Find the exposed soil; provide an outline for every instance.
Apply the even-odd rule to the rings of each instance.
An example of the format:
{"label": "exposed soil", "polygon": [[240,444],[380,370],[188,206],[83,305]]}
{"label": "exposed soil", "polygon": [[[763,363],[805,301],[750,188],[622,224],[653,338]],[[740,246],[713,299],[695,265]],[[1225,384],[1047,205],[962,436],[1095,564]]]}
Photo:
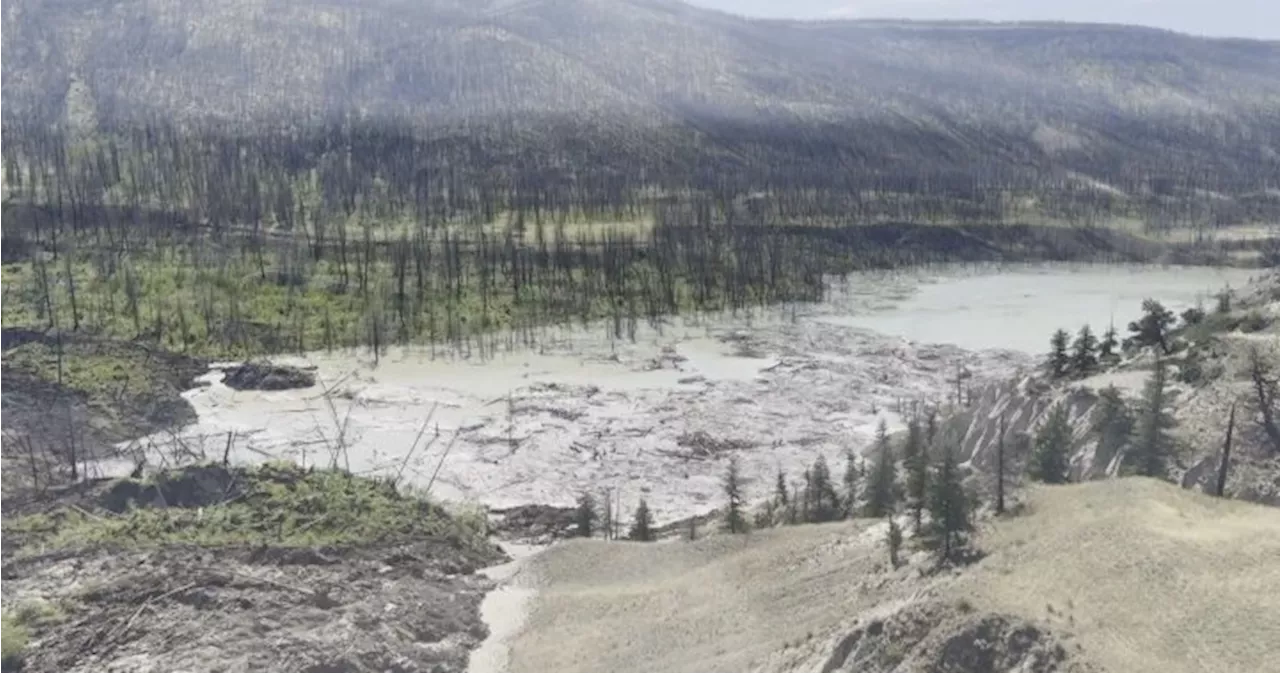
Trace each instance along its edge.
{"label": "exposed soil", "polygon": [[985,673],[994,671],[1025,673],[1082,673],[1101,670],[1077,658],[1073,660],[1060,640],[1045,627],[1015,616],[989,613],[979,615],[969,603],[947,604],[938,602],[913,605],[893,613],[887,618],[870,620],[837,643],[822,670],[828,673],[939,673]]}
{"label": "exposed soil", "polygon": [[222,383],[235,390],[284,390],[314,387],[316,382],[315,373],[296,367],[273,364],[268,362],[250,362],[227,369]]}
{"label": "exposed soil", "polygon": [[[112,519],[162,535],[151,514],[184,513],[169,519],[169,527],[196,527],[206,517],[215,532],[235,522],[254,530],[252,502],[268,496],[300,518],[322,512],[337,495],[319,490],[326,482],[313,473],[284,466],[250,470],[200,464],[140,479],[93,480],[48,492],[40,502],[21,511],[5,507],[3,595],[6,615],[34,611],[48,616],[25,624],[33,637],[25,650],[25,672],[169,672],[260,671],[446,673],[465,671],[470,651],[486,638],[487,629],[478,609],[483,596],[496,583],[475,571],[507,560],[498,547],[449,529],[442,509],[435,512],[440,532],[404,534],[390,526],[373,531],[360,543],[276,546],[274,542],[181,544],[150,542],[125,530],[104,543],[77,543],[50,549],[40,527],[67,515],[85,517],[91,526],[106,526]],[[364,506],[386,510],[402,502],[393,490],[367,491],[381,498]],[[44,512],[29,530],[17,516]],[[368,489],[381,488],[380,482],[360,482]]]}
{"label": "exposed soil", "polygon": [[479,564],[445,548],[415,548],[411,546],[376,550],[295,550],[166,548],[149,551],[104,550],[71,556],[53,555],[12,561],[4,567],[4,601],[7,608],[37,599],[54,605],[62,618],[33,631],[23,670],[32,673],[214,671],[248,671],[448,673],[465,671],[468,653],[488,635],[479,613],[479,603],[493,582],[473,573]]}

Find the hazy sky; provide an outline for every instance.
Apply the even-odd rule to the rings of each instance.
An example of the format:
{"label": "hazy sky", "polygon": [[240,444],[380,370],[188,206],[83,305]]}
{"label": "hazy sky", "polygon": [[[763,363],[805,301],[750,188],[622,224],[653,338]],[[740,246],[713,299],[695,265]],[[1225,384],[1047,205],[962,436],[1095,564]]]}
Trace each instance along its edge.
{"label": "hazy sky", "polygon": [[1204,35],[1280,39],[1280,0],[688,0],[696,4],[752,16],[803,18],[871,18],[1043,20],[1139,24]]}

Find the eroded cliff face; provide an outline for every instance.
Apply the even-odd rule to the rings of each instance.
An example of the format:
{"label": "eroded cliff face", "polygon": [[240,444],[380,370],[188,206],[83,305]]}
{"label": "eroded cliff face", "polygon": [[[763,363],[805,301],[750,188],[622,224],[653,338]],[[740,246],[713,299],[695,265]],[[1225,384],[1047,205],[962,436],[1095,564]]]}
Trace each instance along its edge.
{"label": "eroded cliff face", "polygon": [[1073,434],[1072,480],[1102,477],[1112,474],[1112,460],[1097,455],[1099,437],[1091,428],[1093,415],[1099,399],[1097,391],[1089,387],[1079,386],[1063,389],[1052,386],[1033,375],[1026,375],[1014,380],[988,385],[974,392],[964,405],[945,414],[940,426],[940,435],[951,442],[959,438],[960,458],[973,470],[986,474],[995,474],[999,452],[998,444],[1002,429],[1004,433],[1006,468],[1009,474],[1019,473],[1025,468],[1037,429],[1044,421],[1049,411],[1057,404],[1066,404]]}
{"label": "eroded cliff face", "polygon": [[[1252,370],[1253,353],[1258,353],[1270,367],[1269,378],[1273,387],[1280,372],[1280,274],[1272,273],[1236,293],[1236,304],[1228,314],[1212,317],[1215,323],[1180,329],[1174,352],[1165,357],[1169,375],[1169,406],[1176,449],[1168,477],[1186,488],[1214,489],[1232,406],[1236,408],[1231,462],[1226,496],[1280,507],[1280,450],[1268,435]],[[1007,474],[1016,484],[1023,476],[1036,432],[1055,405],[1066,405],[1072,430],[1071,479],[1077,481],[1117,476],[1128,442],[1105,440],[1098,426],[1103,391],[1114,385],[1132,414],[1138,414],[1143,388],[1155,364],[1153,353],[1141,351],[1100,373],[1081,380],[1051,383],[1040,373],[1031,373],[970,391],[963,404],[944,410],[938,429],[944,439],[958,443],[962,460],[974,471],[978,487],[991,486],[996,469],[999,439],[1003,426]]]}

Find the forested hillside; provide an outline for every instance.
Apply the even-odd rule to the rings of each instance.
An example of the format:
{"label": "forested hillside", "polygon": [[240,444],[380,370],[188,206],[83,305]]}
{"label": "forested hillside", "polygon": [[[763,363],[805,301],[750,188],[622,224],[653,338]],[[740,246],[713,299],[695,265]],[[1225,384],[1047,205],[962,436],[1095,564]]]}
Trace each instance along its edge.
{"label": "forested hillside", "polygon": [[222,122],[221,133],[244,134],[249,123],[294,137],[322,123],[377,124],[384,135],[415,134],[427,145],[415,154],[458,165],[460,152],[484,170],[544,174],[550,166],[582,176],[601,166],[669,186],[716,178],[759,189],[787,182],[862,189],[869,174],[904,179],[965,175],[965,186],[1057,184],[1072,170],[1131,193],[1203,188],[1262,199],[1280,180],[1280,44],[1239,40],[1208,40],[1143,28],[1034,24],[1003,25],[866,22],[799,23],[742,19],[663,0],[426,1],[312,2],[121,0],[106,2],[23,0],[4,9],[4,119],[8,127],[57,123],[108,130],[147,124]]}

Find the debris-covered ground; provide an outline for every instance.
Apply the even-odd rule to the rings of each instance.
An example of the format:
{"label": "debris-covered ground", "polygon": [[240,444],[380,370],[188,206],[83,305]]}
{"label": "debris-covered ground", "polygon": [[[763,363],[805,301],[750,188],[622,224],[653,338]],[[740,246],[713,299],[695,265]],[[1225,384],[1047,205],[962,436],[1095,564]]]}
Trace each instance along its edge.
{"label": "debris-covered ground", "polygon": [[[603,339],[598,331],[575,331],[549,337],[538,352],[500,354],[484,362],[431,360],[426,352],[392,349],[373,368],[366,353],[313,354],[306,362],[316,366],[317,386],[299,390],[239,392],[225,385],[221,369],[204,378],[203,387],[188,394],[201,419],[177,438],[185,448],[219,458],[230,440],[232,461],[282,458],[308,464],[350,466],[355,473],[396,474],[447,499],[478,501],[497,509],[530,504],[569,506],[582,489],[609,490],[628,512],[644,496],[661,522],[703,512],[717,505],[724,462],[736,451],[749,478],[767,480],[780,468],[796,473],[822,451],[834,462],[847,449],[869,443],[880,418],[895,424],[899,400],[939,395],[960,366],[978,374],[1004,374],[1025,360],[1011,352],[971,353],[948,345],[917,345],[852,327],[773,314],[751,321],[729,317],[701,325],[667,325],[663,330],[643,329],[636,343]],[[156,435],[146,461],[155,464],[175,445],[172,436]],[[886,278],[882,284],[906,292],[909,280]],[[851,295],[850,303],[871,301],[867,296]]]}
{"label": "debris-covered ground", "polygon": [[241,671],[460,672],[489,631],[480,614],[481,599],[495,584],[475,571],[504,560],[501,550],[486,539],[488,529],[481,515],[454,513],[383,483],[336,472],[272,464],[250,469],[202,465],[131,480],[104,481],[64,492],[41,511],[17,516],[6,511],[3,596],[6,620],[25,632],[20,670],[34,672],[112,671],[134,673]]}
{"label": "debris-covered ground", "polygon": [[[225,385],[224,370],[213,370],[188,397],[201,419],[178,438],[184,447],[218,457],[230,441],[232,460],[288,459],[306,464],[350,466],[356,473],[396,474],[445,498],[475,501],[500,509],[523,505],[571,506],[577,494],[588,489],[610,498],[628,513],[645,497],[660,524],[703,513],[718,505],[727,456],[738,455],[751,497],[767,496],[779,468],[795,477],[821,453],[839,471],[846,452],[868,446],[880,420],[899,427],[901,404],[915,400],[941,401],[984,380],[1003,379],[1038,362],[1033,354],[1057,326],[1122,319],[1152,292],[1179,310],[1249,272],[1227,277],[1213,270],[1033,268],[1004,276],[988,270],[854,276],[822,304],[778,308],[763,315],[707,317],[695,323],[673,318],[659,329],[639,326],[635,342],[602,334],[605,326],[544,333],[537,351],[500,352],[483,360],[433,358],[430,349],[390,349],[374,365],[368,352],[315,353],[305,358],[278,358],[280,364],[315,366],[316,386],[299,390],[237,391]],[[156,436],[152,460],[172,449],[174,437]],[[970,350],[934,342],[963,342]],[[1022,350],[977,349],[1002,345]]]}

